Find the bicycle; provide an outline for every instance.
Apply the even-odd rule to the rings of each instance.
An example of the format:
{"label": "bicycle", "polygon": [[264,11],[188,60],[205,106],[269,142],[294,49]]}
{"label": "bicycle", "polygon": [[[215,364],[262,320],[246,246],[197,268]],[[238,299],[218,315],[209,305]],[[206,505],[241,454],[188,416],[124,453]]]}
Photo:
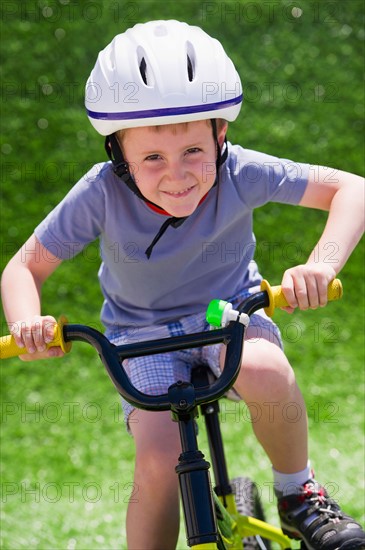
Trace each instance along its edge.
{"label": "bicycle", "polygon": [[[244,335],[251,314],[263,307],[268,315],[272,316],[276,307],[285,307],[287,303],[280,286],[273,287],[263,280],[260,291],[245,299],[235,311],[229,303],[214,299],[207,308],[207,319],[213,330],[180,336],[117,346],[111,343],[102,333],[86,325],[69,324],[62,318],[55,329],[55,336],[49,346],[61,346],[65,352],[69,352],[73,341],[83,341],[95,347],[118,393],[137,408],[152,411],[171,411],[173,420],[178,422],[182,451],[175,469],[179,479],[180,492],[185,522],[187,545],[194,550],[271,549],[271,543],[276,543],[282,550],[292,548],[292,541],[278,528],[266,522],[261,501],[255,483],[247,478],[229,479],[219,418],[219,401],[234,384],[240,369]],[[129,358],[210,345],[221,343],[226,344],[226,355],[224,367],[218,379],[203,364],[193,368],[191,383],[178,381],[171,386],[166,394],[154,396],[143,394],[132,385],[123,367],[123,361]],[[198,447],[195,419],[199,408],[205,420],[215,485],[213,491],[210,480],[210,465]],[[26,349],[17,347],[12,336],[5,336],[0,339],[0,357],[4,359],[25,353]],[[328,286],[328,299],[333,300],[342,297],[342,284],[336,279]],[[302,550],[306,548],[302,542]]]}

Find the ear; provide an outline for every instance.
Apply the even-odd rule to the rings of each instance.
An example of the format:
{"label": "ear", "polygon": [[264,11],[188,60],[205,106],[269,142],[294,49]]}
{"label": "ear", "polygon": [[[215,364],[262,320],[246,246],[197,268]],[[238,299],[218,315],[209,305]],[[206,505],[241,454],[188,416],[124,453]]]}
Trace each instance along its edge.
{"label": "ear", "polygon": [[217,139],[220,147],[222,147],[225,140],[226,135],[228,128],[228,122],[224,122],[223,126],[222,124],[217,134]]}

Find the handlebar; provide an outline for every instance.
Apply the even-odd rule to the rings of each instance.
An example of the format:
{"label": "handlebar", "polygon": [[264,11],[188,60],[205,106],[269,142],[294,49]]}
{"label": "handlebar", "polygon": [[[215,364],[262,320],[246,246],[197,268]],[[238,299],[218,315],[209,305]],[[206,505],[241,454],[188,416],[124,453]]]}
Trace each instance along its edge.
{"label": "handlebar", "polygon": [[[169,410],[172,408],[171,397],[168,393],[156,396],[143,394],[132,385],[122,364],[125,359],[150,355],[222,343],[226,344],[226,355],[224,368],[220,377],[209,387],[195,388],[190,406],[194,406],[216,400],[223,396],[233,385],[238,375],[241,363],[245,327],[249,321],[248,317],[258,310],[264,308],[270,316],[276,307],[286,307],[287,303],[280,287],[271,287],[267,281],[263,281],[260,291],[246,298],[240,305],[237,312],[230,307],[228,321],[221,319],[217,321],[218,314],[209,317],[209,307],[207,314],[207,319],[213,326],[218,324],[221,328],[192,334],[117,346],[113,344],[100,332],[85,325],[66,324],[65,319],[61,319],[55,329],[55,338],[48,346],[61,346],[65,352],[70,352],[72,341],[83,341],[94,347],[98,353],[117,391],[129,402],[138,408],[157,411]],[[17,348],[13,336],[5,336],[0,339],[0,358],[4,359],[26,353],[25,348]],[[340,280],[336,279],[329,286],[328,297],[330,301],[342,297],[342,286]]]}

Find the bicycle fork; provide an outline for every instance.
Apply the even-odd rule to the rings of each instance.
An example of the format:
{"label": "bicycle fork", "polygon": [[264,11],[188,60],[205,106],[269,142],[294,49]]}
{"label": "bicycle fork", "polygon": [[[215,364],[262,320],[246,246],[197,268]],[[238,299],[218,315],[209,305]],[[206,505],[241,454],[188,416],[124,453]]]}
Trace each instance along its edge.
{"label": "bicycle fork", "polygon": [[197,414],[197,410],[194,404],[195,400],[195,390],[192,384],[180,381],[169,388],[169,396],[172,406],[173,419],[178,422],[182,449],[176,469],[178,476],[186,529],[187,541],[188,545],[198,550],[212,550],[217,548],[218,534],[209,472],[210,464],[205,459],[203,454],[198,448],[196,432],[196,425],[194,420]]}

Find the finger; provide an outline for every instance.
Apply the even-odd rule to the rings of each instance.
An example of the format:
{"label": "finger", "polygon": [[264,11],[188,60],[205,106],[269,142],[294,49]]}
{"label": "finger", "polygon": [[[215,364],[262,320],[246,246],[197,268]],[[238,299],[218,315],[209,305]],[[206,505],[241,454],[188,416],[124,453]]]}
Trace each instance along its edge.
{"label": "finger", "polygon": [[35,352],[33,353],[25,353],[19,356],[19,359],[24,362],[28,362],[33,361],[38,359],[39,352]]}
{"label": "finger", "polygon": [[324,307],[327,305],[328,301],[328,282],[325,280],[321,280],[317,282],[319,299],[319,303],[320,307]]}
{"label": "finger", "polygon": [[294,289],[294,282],[292,276],[287,272],[285,272],[282,281],[281,285],[283,293],[288,303],[290,308],[295,309],[298,305]]}
{"label": "finger", "polygon": [[314,277],[309,276],[305,281],[307,290],[307,296],[308,306],[312,309],[316,309],[319,305],[319,294],[317,282],[316,278]]}
{"label": "finger", "polygon": [[302,310],[306,310],[310,307],[309,301],[307,285],[304,276],[301,275],[296,278],[294,290],[297,303],[298,307]]}
{"label": "finger", "polygon": [[295,310],[295,308],[289,307],[281,307],[280,309],[283,311],[285,311],[290,314],[292,314]]}
{"label": "finger", "polygon": [[46,316],[43,320],[43,332],[45,341],[47,344],[52,342],[54,339],[56,322],[55,318],[54,318],[50,316]]}
{"label": "finger", "polygon": [[43,329],[43,321],[41,317],[37,316],[33,318],[32,325],[32,334],[34,343],[37,351],[39,352],[43,352],[46,350],[46,346],[44,338]]}
{"label": "finger", "polygon": [[56,346],[56,347],[49,348],[47,351],[47,355],[49,359],[50,358],[62,357],[66,354],[63,351],[61,347]]}
{"label": "finger", "polygon": [[282,283],[282,289],[285,297],[290,307],[294,308],[298,307],[303,310],[308,309],[309,305],[306,281],[303,274],[298,268],[295,273],[285,272]]}
{"label": "finger", "polygon": [[9,326],[10,333],[14,338],[16,345],[21,348],[25,347],[21,332],[21,323],[19,322],[14,322]]}
{"label": "finger", "polygon": [[20,356],[19,357],[22,361],[27,362],[38,360],[40,360],[60,357],[64,356],[64,353],[60,347],[53,347],[43,352],[41,352],[27,353]]}
{"label": "finger", "polygon": [[24,345],[28,352],[32,354],[36,352],[36,346],[33,337],[33,327],[31,322],[25,322],[21,324],[21,332]]}

